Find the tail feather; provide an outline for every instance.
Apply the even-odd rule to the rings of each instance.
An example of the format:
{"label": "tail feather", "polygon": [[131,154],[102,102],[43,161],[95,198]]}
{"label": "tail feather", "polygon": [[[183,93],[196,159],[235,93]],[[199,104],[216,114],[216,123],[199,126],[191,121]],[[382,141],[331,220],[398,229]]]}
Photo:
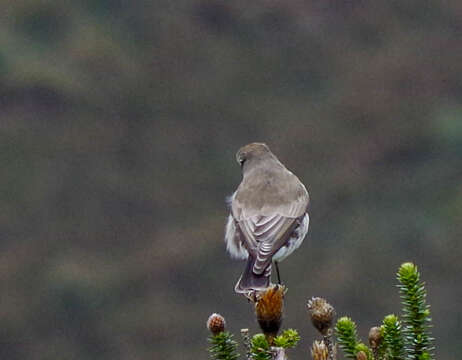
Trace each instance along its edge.
{"label": "tail feather", "polygon": [[261,274],[254,274],[253,269],[256,259],[249,254],[246,266],[242,275],[238,281],[235,287],[235,291],[238,293],[247,293],[252,290],[263,290],[269,287],[270,283],[271,271],[265,271]]}

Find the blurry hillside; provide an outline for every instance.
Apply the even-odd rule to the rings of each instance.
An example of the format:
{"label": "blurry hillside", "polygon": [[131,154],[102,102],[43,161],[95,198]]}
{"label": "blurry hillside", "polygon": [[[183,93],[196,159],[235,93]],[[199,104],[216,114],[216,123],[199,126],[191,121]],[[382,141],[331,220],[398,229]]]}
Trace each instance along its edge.
{"label": "blurry hillside", "polygon": [[314,295],[326,297],[341,315],[348,313],[364,327],[359,329],[364,339],[368,328],[399,308],[394,272],[404,260],[416,261],[428,286],[429,301],[432,307],[438,359],[451,359],[462,353],[460,304],[462,261],[462,3],[458,1],[242,1],[157,1],[87,0],[83,1],[3,0],[0,20],[0,357],[4,359],[205,359],[206,318],[213,311],[224,313],[233,332],[244,326],[256,329],[250,306],[232,290],[244,264],[230,260],[223,245],[223,231],[227,210],[223,201],[240,182],[240,171],[233,154],[241,146],[252,141],[266,141],[281,160],[307,184],[312,199],[310,232],[303,246],[281,265],[282,276],[289,288],[285,325],[299,328],[303,341],[293,359],[306,358],[314,332],[305,313],[305,300]]}

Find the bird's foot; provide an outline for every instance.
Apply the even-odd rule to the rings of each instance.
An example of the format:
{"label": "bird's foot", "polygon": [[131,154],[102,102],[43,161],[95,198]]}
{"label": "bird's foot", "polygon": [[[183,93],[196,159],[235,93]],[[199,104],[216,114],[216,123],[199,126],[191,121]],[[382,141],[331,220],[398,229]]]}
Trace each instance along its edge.
{"label": "bird's foot", "polygon": [[258,291],[256,290],[249,290],[249,291],[243,294],[248,300],[249,302],[256,303],[258,299]]}

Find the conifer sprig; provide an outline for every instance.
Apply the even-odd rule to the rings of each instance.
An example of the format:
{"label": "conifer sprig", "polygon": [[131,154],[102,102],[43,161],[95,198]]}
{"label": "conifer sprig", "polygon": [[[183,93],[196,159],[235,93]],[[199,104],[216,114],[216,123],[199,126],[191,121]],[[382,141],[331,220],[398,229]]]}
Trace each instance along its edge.
{"label": "conifer sprig", "polygon": [[260,333],[253,336],[251,340],[251,349],[252,359],[255,360],[270,360],[272,359],[272,355],[270,350],[270,346],[265,336],[265,335]]}
{"label": "conifer sprig", "polygon": [[404,344],[403,340],[402,327],[400,322],[397,316],[392,314],[385,317],[383,321],[382,329],[384,341],[384,346],[386,355],[388,360],[405,360]]}
{"label": "conifer sprig", "polygon": [[345,353],[348,358],[352,359],[356,359],[357,349],[359,342],[357,338],[356,324],[348,317],[341,317],[337,322],[336,327],[336,331],[339,344],[341,348]]}
{"label": "conifer sprig", "polygon": [[368,346],[361,342],[357,344],[355,349],[356,351],[356,359],[359,352],[363,352],[366,356],[366,359],[369,360],[373,360],[373,356],[372,352]]}
{"label": "conifer sprig", "polygon": [[365,355],[367,360],[373,360],[373,355],[371,349],[366,345],[358,340],[356,328],[356,323],[348,317],[341,317],[337,322],[336,326],[336,330],[338,342],[347,357],[351,359],[357,359],[358,353],[361,352]]}
{"label": "conifer sprig", "polygon": [[429,329],[431,320],[430,315],[430,307],[426,303],[426,291],[423,283],[420,279],[420,274],[418,271],[417,266],[409,262],[401,265],[398,271],[397,276],[403,307],[404,329],[404,341],[406,351],[410,360],[429,360],[434,358],[431,352],[434,349],[432,345],[432,340]]}
{"label": "conifer sprig", "polygon": [[233,335],[226,331],[224,331],[217,334],[212,335],[208,338],[211,345],[209,348],[210,355],[213,360],[235,360],[239,358],[239,354],[237,352],[237,343],[232,339]]}
{"label": "conifer sprig", "polygon": [[279,347],[288,348],[295,347],[300,340],[300,337],[297,331],[297,330],[292,329],[288,329],[281,332],[283,333],[275,338],[274,339],[274,346]]}
{"label": "conifer sprig", "polygon": [[212,313],[209,317],[206,324],[211,334],[209,338],[210,345],[209,350],[212,360],[234,360],[238,359],[239,355],[236,350],[237,350],[237,343],[232,339],[233,335],[226,331],[225,330],[226,322],[223,316],[216,313]]}

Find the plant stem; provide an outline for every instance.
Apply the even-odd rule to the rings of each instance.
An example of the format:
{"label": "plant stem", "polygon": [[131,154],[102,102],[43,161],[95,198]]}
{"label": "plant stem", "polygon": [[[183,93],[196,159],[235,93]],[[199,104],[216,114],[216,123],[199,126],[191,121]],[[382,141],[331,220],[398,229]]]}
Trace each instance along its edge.
{"label": "plant stem", "polygon": [[249,329],[245,328],[243,329],[241,329],[241,335],[246,352],[246,356],[247,360],[252,360],[251,351],[251,346],[249,334]]}
{"label": "plant stem", "polygon": [[332,329],[327,330],[327,334],[323,336],[323,340],[327,347],[329,356],[329,360],[335,360],[332,338]]}
{"label": "plant stem", "polygon": [[271,350],[272,356],[272,360],[287,360],[287,357],[285,353],[285,349],[282,347],[272,347]]}

